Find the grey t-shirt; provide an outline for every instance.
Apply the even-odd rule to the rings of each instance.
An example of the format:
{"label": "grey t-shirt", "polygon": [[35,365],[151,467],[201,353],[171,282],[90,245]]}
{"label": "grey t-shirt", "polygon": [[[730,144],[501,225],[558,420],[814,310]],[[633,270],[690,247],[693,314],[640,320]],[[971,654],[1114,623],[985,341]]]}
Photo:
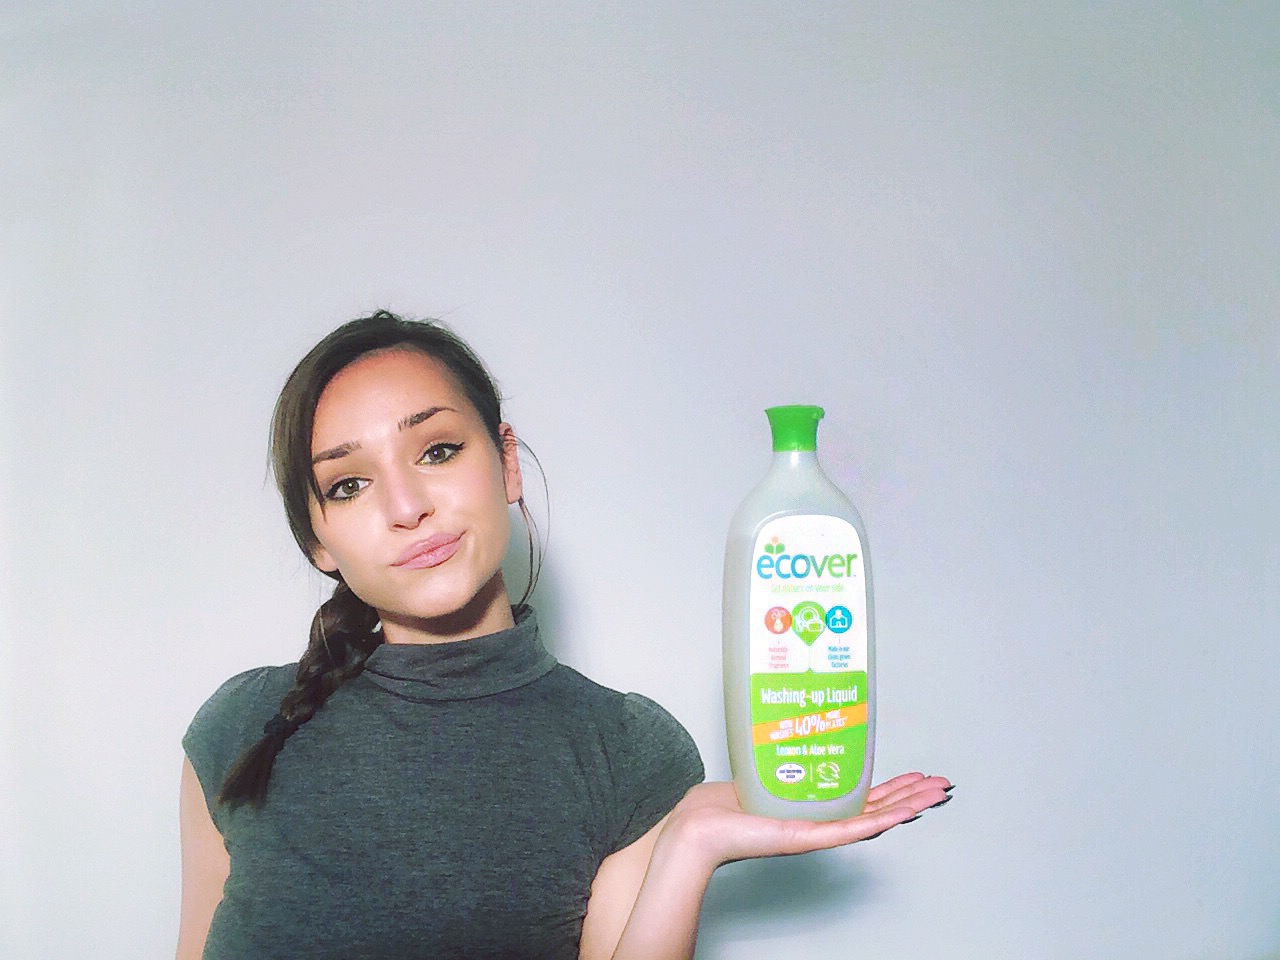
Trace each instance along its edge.
{"label": "grey t-shirt", "polygon": [[696,747],[679,723],[649,698],[605,689],[551,658],[539,641],[532,613],[511,629],[488,637],[440,645],[385,645],[374,651],[363,674],[346,684],[286,742],[277,758],[265,803],[230,808],[215,801],[226,771],[256,738],[293,682],[295,665],[254,669],[229,680],[200,708],[183,741],[231,858],[231,871],[206,944],[205,960],[432,958],[575,958],[590,886],[602,859],[648,832],[703,775]]}

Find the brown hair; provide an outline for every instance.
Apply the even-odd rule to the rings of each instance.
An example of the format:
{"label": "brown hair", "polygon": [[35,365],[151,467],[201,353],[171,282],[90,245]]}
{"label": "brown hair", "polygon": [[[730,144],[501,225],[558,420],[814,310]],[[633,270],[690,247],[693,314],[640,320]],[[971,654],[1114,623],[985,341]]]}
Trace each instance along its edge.
{"label": "brown hair", "polygon": [[[319,543],[311,523],[310,503],[323,498],[312,466],[312,437],[315,411],[322,392],[336,374],[366,354],[393,348],[418,350],[447,367],[479,415],[500,456],[503,452],[501,400],[495,379],[463,339],[436,321],[415,321],[382,310],[342,325],[320,341],[297,365],[286,382],[275,405],[270,434],[271,465],[292,535],[310,561]],[[327,574],[337,580],[333,595],[319,607],[312,621],[308,646],[299,662],[294,686],[283,696],[277,715],[265,725],[263,737],[249,747],[230,770],[218,796],[222,803],[260,802],[264,798],[275,758],[289,736],[312,717],[337,688],[361,672],[368,657],[383,640],[376,611],[359,599],[336,572]],[[522,497],[518,503],[529,533],[529,581],[516,608],[524,607],[536,584],[541,559],[532,519]]]}

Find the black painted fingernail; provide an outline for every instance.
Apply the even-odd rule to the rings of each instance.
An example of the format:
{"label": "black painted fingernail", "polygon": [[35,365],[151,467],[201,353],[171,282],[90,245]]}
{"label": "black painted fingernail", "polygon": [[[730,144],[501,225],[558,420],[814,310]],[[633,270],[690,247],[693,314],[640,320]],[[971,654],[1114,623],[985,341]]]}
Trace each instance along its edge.
{"label": "black painted fingernail", "polygon": [[954,798],[950,794],[941,800],[934,804],[928,808],[931,809],[944,805]]}
{"label": "black painted fingernail", "polygon": [[953,790],[955,789],[955,784],[953,784],[944,789],[944,792],[949,794]]}
{"label": "black painted fingernail", "polygon": [[906,820],[902,821],[902,824],[910,823],[915,821],[921,819],[922,814],[918,814]]}

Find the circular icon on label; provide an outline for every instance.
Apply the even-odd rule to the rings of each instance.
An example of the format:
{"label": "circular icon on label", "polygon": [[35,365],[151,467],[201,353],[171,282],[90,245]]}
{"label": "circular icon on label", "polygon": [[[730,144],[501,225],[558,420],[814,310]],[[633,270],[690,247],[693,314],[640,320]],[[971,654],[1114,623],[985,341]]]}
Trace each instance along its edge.
{"label": "circular icon on label", "polygon": [[795,606],[792,611],[794,632],[807,644],[812,644],[825,629],[825,612],[823,606],[811,601],[805,601]]}
{"label": "circular icon on label", "polygon": [[849,610],[843,606],[834,606],[827,611],[825,621],[826,627],[834,633],[844,633],[852,626],[853,619]]}
{"label": "circular icon on label", "polygon": [[826,761],[818,764],[816,769],[817,781],[821,784],[838,784],[840,772],[839,763],[832,761]]}
{"label": "circular icon on label", "polygon": [[790,762],[782,764],[776,768],[775,775],[779,781],[790,784],[799,782],[805,778],[806,772],[804,767],[797,763]]}
{"label": "circular icon on label", "polygon": [[790,612],[785,607],[772,607],[765,613],[765,624],[767,629],[774,634],[782,634],[791,628],[793,620]]}

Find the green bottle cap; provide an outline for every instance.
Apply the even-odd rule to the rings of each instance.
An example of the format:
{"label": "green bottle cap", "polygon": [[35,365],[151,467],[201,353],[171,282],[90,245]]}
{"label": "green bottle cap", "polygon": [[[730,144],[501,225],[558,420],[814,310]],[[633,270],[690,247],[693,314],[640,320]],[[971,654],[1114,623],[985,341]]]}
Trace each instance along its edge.
{"label": "green bottle cap", "polygon": [[816,438],[818,423],[826,414],[822,407],[809,405],[788,405],[767,408],[765,412],[770,422],[774,452],[799,451],[816,451]]}

